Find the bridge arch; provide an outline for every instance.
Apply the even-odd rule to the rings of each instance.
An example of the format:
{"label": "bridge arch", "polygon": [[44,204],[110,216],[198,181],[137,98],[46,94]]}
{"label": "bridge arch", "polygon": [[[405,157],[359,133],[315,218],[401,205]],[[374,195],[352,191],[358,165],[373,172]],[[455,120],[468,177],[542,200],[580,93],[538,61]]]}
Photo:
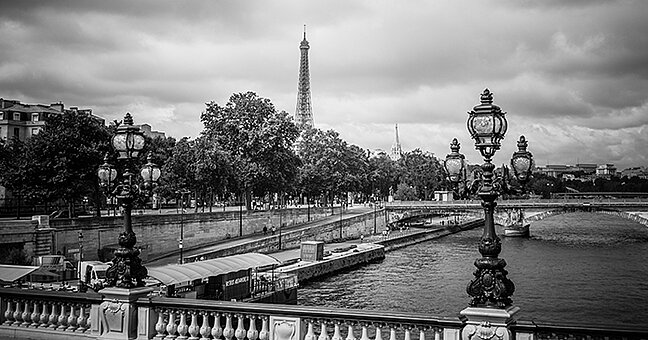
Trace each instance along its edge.
{"label": "bridge arch", "polygon": [[[567,208],[558,208],[547,210],[525,218],[525,222],[533,222],[542,220],[552,216],[569,213],[578,212],[590,212],[611,215],[630,220],[641,224],[648,227],[648,218],[635,213],[613,209],[607,209],[592,207],[586,207],[578,208],[571,207]],[[501,215],[496,218],[496,221],[504,226],[505,220]]]}

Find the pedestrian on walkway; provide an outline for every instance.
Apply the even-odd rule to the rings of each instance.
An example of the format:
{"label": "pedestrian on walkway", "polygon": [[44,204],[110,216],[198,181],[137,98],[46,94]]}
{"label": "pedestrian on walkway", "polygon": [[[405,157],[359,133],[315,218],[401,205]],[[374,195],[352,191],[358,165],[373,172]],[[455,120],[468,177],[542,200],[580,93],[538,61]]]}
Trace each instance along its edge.
{"label": "pedestrian on walkway", "polygon": [[266,227],[268,226],[264,226],[263,229],[263,234],[266,235],[267,235],[268,228]]}
{"label": "pedestrian on walkway", "polygon": [[273,225],[271,229],[272,235],[274,235],[276,231],[276,227],[274,226]]}

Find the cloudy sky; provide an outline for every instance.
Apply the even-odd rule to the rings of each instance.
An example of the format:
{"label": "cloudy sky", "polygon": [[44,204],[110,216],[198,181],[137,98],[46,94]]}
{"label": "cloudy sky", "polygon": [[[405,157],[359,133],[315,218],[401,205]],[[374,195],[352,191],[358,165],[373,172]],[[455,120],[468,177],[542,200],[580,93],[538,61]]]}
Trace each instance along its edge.
{"label": "cloudy sky", "polygon": [[348,0],[268,1],[58,1],[3,1],[0,5],[0,97],[45,104],[62,101],[67,105],[94,109],[94,113],[109,120],[122,118],[126,111],[133,113],[136,124],[146,122],[174,137],[196,137],[202,129],[199,117],[206,101],[225,104],[232,93],[250,91],[270,99],[280,111],[295,112],[302,26],[307,23],[314,119],[317,128],[337,130],[347,141],[369,149],[390,149],[394,139],[394,126],[398,123],[403,149],[421,148],[444,158],[452,138],[457,136],[470,162],[480,162],[465,126],[468,111],[479,102],[479,94],[487,87],[494,93],[495,103],[508,113],[509,131],[494,162],[507,162],[521,133],[526,136],[538,165],[612,162],[621,168],[648,164],[648,1],[541,0],[354,1]]}

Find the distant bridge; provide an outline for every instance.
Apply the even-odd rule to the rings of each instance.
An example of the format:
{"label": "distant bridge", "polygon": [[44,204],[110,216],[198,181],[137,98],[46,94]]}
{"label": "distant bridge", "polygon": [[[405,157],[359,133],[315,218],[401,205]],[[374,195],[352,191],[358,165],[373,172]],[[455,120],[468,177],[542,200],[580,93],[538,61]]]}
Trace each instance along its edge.
{"label": "distant bridge", "polygon": [[[549,199],[519,200],[497,200],[496,215],[496,223],[505,224],[507,214],[513,210],[525,210],[529,222],[536,221],[559,214],[580,211],[610,214],[635,221],[648,226],[648,199],[643,198],[625,199]],[[470,215],[477,216],[483,208],[480,200],[460,200],[456,201],[407,201],[386,203],[389,223],[404,222],[429,216],[444,214],[451,215]]]}

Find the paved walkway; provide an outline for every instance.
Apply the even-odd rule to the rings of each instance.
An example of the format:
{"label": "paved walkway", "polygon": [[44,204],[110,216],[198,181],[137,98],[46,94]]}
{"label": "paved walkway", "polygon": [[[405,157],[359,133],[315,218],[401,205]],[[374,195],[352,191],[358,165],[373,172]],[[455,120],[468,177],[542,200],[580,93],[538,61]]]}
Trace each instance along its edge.
{"label": "paved walkway", "polygon": [[[292,226],[285,226],[281,230],[298,230],[321,226],[339,221],[341,219],[347,219],[369,212],[373,211],[373,208],[365,207],[361,205],[350,207],[344,211],[341,218],[340,214],[331,215],[324,218],[305,223]],[[201,254],[201,253],[210,252],[233,247],[255,240],[259,240],[264,238],[275,237],[269,233],[267,235],[259,234],[255,234],[240,238],[236,238],[214,242],[212,245],[190,250],[186,249],[182,252],[184,257]],[[148,267],[155,267],[170,264],[178,263],[179,258],[179,254],[176,253],[144,263]],[[296,257],[299,258],[299,249],[294,249],[271,254],[283,262],[282,258],[288,261],[294,256],[291,252],[296,252]],[[284,255],[278,253],[286,253]],[[334,244],[329,245],[333,246]]]}

